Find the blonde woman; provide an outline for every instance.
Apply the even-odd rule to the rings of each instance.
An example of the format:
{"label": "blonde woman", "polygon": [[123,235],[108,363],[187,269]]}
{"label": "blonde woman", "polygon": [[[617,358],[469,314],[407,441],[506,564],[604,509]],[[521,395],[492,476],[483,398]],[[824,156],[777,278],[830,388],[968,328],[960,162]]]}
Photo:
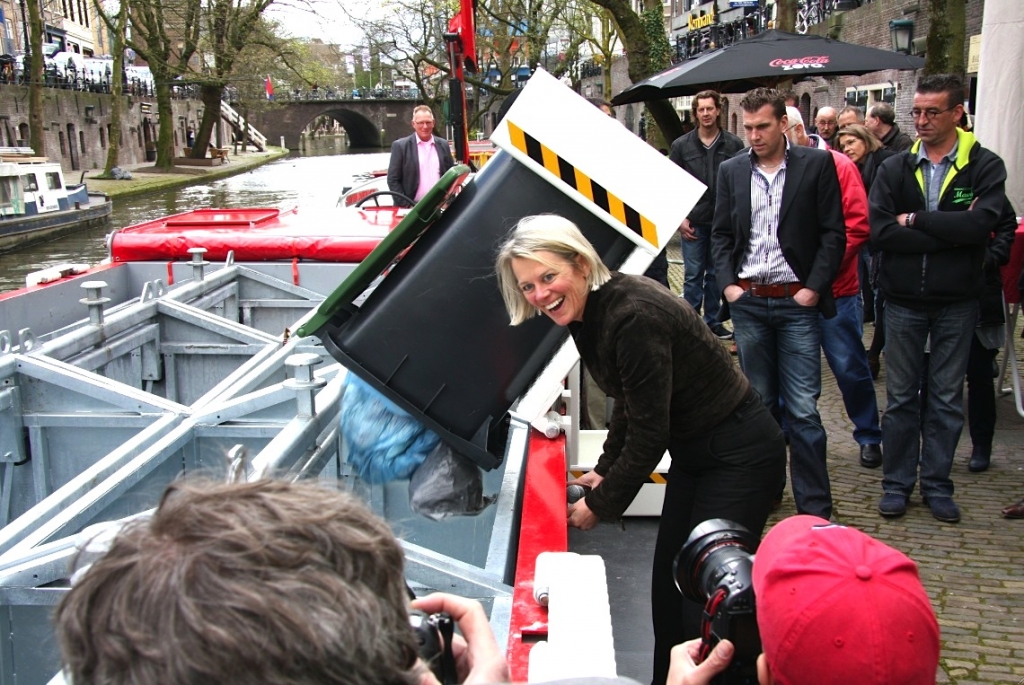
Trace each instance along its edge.
{"label": "blonde woman", "polygon": [[512,326],[540,314],[569,329],[583,361],[599,387],[614,400],[613,415],[601,456],[595,468],[575,482],[593,489],[568,510],[568,525],[587,531],[600,521],[618,520],[667,450],[672,458],[652,570],[652,602],[655,638],[654,684],[665,683],[672,646],[698,636],[703,605],[683,599],[674,585],[673,560],[692,529],[708,518],[725,518],[738,522],[760,536],[784,473],[786,454],[783,436],[776,422],[720,342],[689,304],[649,278],[610,272],[575,224],[560,216],[544,215],[523,218],[500,248],[495,269]]}

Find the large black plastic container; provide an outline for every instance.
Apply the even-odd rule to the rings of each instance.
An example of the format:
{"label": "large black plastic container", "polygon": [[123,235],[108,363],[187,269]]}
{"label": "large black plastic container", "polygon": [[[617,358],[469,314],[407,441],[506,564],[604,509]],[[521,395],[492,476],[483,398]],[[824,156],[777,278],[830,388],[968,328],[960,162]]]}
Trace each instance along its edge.
{"label": "large black plastic container", "polygon": [[505,152],[498,152],[463,190],[441,217],[430,226],[358,308],[349,301],[333,301],[331,314],[315,331],[333,357],[434,430],[454,449],[488,470],[500,464],[504,456],[509,409],[540,372],[569,333],[545,317],[536,317],[517,327],[510,326],[494,273],[494,261],[498,246],[520,218],[539,213],[554,213],[567,217],[579,226],[610,268],[617,268],[636,245]]}

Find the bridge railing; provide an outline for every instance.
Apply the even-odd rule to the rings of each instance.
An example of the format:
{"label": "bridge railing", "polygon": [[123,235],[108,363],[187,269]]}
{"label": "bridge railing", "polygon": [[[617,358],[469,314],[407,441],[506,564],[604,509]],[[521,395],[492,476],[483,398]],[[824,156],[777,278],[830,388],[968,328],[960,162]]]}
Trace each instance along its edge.
{"label": "bridge railing", "polygon": [[283,90],[274,95],[275,101],[301,102],[323,100],[341,100],[364,99],[370,100],[383,99],[409,99],[413,100],[421,98],[418,90],[395,89],[319,89],[297,89],[289,91]]}

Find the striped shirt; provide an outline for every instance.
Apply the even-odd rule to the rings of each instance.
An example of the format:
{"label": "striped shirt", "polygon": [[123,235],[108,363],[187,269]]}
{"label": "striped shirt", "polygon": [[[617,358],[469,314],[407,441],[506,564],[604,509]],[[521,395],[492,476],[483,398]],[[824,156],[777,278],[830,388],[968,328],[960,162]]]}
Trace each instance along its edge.
{"label": "striped shirt", "polygon": [[780,167],[771,179],[758,168],[756,155],[750,151],[751,177],[750,187],[751,203],[751,229],[749,242],[737,275],[756,283],[773,284],[797,282],[797,277],[785,259],[778,238],[779,217],[788,160],[789,144],[787,140],[785,155]]}

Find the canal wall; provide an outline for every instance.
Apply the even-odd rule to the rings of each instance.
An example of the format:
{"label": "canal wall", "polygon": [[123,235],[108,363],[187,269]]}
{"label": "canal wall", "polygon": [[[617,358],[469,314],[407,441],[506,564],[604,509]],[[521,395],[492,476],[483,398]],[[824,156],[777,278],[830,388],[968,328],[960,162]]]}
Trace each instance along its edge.
{"label": "canal wall", "polygon": [[[105,166],[110,137],[110,124],[113,96],[102,93],[46,88],[43,93],[43,120],[45,155],[52,160],[60,162],[69,182],[77,181],[77,172],[101,169]],[[145,163],[147,147],[155,150],[159,119],[155,96],[123,95],[122,128],[118,163],[126,166]],[[29,135],[28,87],[4,84],[0,88],[0,147],[28,146]],[[175,150],[184,147],[188,125],[197,128],[203,104],[198,100],[173,100]]]}

